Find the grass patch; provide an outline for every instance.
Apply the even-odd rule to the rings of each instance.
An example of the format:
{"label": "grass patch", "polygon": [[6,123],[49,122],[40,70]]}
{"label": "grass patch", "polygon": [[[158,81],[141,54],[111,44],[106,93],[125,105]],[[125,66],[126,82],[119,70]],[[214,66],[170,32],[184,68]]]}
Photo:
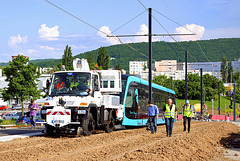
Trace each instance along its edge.
{"label": "grass patch", "polygon": [[[220,96],[220,108],[221,114],[225,114],[225,110],[226,109],[226,113],[227,112],[234,114],[233,113],[233,109],[230,109],[229,106],[231,102],[230,101],[230,97],[224,96]],[[179,113],[181,111],[182,111],[181,105],[184,105],[185,101],[184,99],[177,99],[177,105]],[[211,114],[212,106],[212,101],[206,101],[205,103],[207,107],[207,109]],[[235,105],[236,109],[236,115],[238,115],[239,114],[238,107],[240,108],[240,102],[237,102],[237,100]],[[214,110],[218,111],[218,100],[214,100],[214,105],[213,103]],[[200,100],[189,100],[191,105],[193,105],[197,103],[201,103]],[[225,107],[226,104],[227,108],[226,108]]]}
{"label": "grass patch", "polygon": [[16,119],[13,119],[9,120],[0,120],[0,125],[9,125],[16,124]]}

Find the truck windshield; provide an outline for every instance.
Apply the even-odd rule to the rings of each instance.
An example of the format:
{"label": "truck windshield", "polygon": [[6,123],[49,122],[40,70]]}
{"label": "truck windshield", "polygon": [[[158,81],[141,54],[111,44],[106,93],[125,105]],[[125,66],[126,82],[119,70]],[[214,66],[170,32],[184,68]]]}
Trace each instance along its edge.
{"label": "truck windshield", "polygon": [[49,91],[49,95],[52,96],[61,96],[65,95],[72,96],[87,96],[90,88],[91,79],[90,78],[90,73],[78,72],[64,72],[60,73],[55,73],[53,74],[51,83]]}

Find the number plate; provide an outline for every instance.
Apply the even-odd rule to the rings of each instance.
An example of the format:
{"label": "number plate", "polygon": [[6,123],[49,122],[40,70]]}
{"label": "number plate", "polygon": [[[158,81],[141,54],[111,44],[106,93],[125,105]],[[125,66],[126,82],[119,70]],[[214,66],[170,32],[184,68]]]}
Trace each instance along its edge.
{"label": "number plate", "polygon": [[78,114],[86,114],[86,110],[78,110]]}
{"label": "number plate", "polygon": [[64,123],[64,120],[52,120],[53,123],[57,124],[60,123],[58,124]]}

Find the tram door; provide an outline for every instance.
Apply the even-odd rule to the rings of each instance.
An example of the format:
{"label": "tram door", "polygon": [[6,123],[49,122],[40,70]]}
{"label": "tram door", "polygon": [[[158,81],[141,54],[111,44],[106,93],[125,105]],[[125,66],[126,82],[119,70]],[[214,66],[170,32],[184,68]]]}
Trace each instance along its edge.
{"label": "tram door", "polygon": [[130,85],[128,90],[127,95],[125,109],[126,116],[130,119],[138,119],[138,92],[136,88],[133,87],[135,86]]}

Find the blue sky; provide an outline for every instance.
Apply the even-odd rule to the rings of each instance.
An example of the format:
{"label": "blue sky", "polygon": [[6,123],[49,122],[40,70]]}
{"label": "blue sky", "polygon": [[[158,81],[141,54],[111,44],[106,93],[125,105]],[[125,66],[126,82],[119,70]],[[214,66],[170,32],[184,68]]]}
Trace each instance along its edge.
{"label": "blue sky", "polygon": [[[52,6],[44,0],[1,0],[0,11],[1,30],[0,45],[0,62],[8,62],[13,55],[21,54],[29,56],[30,60],[34,59],[57,58],[61,58],[64,49],[66,45],[71,46],[73,55],[93,50],[103,46],[119,44],[116,40],[107,38],[96,30],[66,14]],[[147,8],[151,7],[153,10],[153,16],[167,29],[169,33],[188,33],[190,32],[177,24],[170,21],[156,12],[157,11],[167,16],[177,22],[188,28],[197,34],[197,36],[176,37],[177,41],[201,40],[221,38],[225,38],[240,37],[240,0],[145,0],[140,0]],[[48,0],[51,2],[64,9],[97,28],[109,34],[120,26],[139,14],[145,11],[145,8],[140,4],[138,0],[72,0]],[[147,33],[148,27],[148,13],[146,12],[141,15],[129,23],[112,34],[140,34]],[[147,41],[147,37],[140,37],[136,38],[120,38],[123,43],[133,42],[138,42]],[[153,19],[153,33],[166,33],[157,22]],[[153,41],[173,41],[168,37],[154,37]]]}

